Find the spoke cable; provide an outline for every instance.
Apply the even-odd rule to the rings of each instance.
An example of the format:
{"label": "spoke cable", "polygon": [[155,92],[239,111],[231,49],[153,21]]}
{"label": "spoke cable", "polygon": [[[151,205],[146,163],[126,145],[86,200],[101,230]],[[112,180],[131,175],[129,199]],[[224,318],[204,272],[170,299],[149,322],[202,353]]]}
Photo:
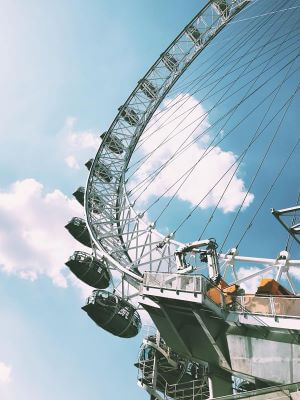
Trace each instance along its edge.
{"label": "spoke cable", "polygon": [[[225,242],[228,237],[238,217],[239,213],[240,213],[245,202],[255,181],[269,150],[277,135],[279,129],[277,129],[267,150],[265,155],[262,160],[250,185],[247,191],[232,223],[225,239]],[[287,72],[278,89],[269,105],[269,106],[260,123],[254,135],[255,136],[259,130],[269,112],[277,97],[284,83],[285,83],[289,73],[293,65],[291,64]],[[200,240],[207,228],[212,219],[229,186],[235,174],[233,174],[224,191],[213,211],[200,235],[199,240]],[[289,35],[292,32],[296,24],[299,20],[290,28]],[[242,158],[236,170],[237,170],[239,166],[243,161],[244,157]],[[283,41],[280,45],[286,44]],[[223,241],[222,247],[225,245]]]}
{"label": "spoke cable", "polygon": [[[166,205],[159,214],[155,221],[155,225],[156,224],[158,220],[165,211],[175,197],[195,168],[197,166],[198,162],[197,162],[193,167],[189,173],[187,175],[179,187],[167,203]],[[238,105],[232,114],[231,114],[219,132],[220,133],[225,127],[230,118],[232,117],[238,108]],[[285,41],[280,43],[279,47],[276,52],[271,59],[268,60],[269,63],[272,59],[272,58],[276,56],[280,50],[280,49],[285,42]],[[235,175],[235,171],[226,187],[224,192],[221,198],[222,198],[228,188],[231,181]],[[275,94],[273,101],[276,97],[285,80],[283,80],[282,84],[278,87],[278,91]],[[266,114],[265,114],[261,123],[257,129],[257,131],[258,131],[266,116]],[[255,81],[249,89],[248,87],[248,91],[247,93],[244,97],[247,95],[254,85]],[[239,168],[239,166],[243,160],[246,154],[246,152],[243,157],[242,157],[238,166]],[[292,66],[293,65],[291,65],[286,75],[288,75],[289,72]],[[291,34],[293,28],[293,26],[290,31]],[[273,103],[272,101],[269,109]],[[241,74],[243,75],[244,70]],[[264,70],[266,67],[265,65]],[[256,132],[254,135],[255,136]]]}
{"label": "spoke cable", "polygon": [[[235,109],[236,106],[231,109],[224,115],[221,117],[213,124],[207,129],[199,135],[191,142],[190,142],[183,147],[179,149],[173,155],[171,160],[169,160],[162,165],[163,169],[166,165],[166,164],[171,162],[185,151],[194,143],[201,137],[220,122]],[[225,135],[223,137],[210,151],[214,148],[233,132],[239,125],[255,111],[276,89],[276,88],[271,92],[261,101],[237,124]],[[294,60],[292,60],[274,74],[262,84],[246,97],[249,98],[256,92],[269,82],[275,76],[280,72]],[[136,185],[137,186],[144,182],[143,181]],[[289,78],[293,75],[296,71],[294,71]],[[149,177],[144,180],[145,182]]]}
{"label": "spoke cable", "polygon": [[[299,87],[298,87],[290,99],[286,109],[276,130],[262,159],[252,180],[241,204],[232,222],[223,242],[221,246],[220,251],[221,251],[225,244],[237,220],[245,201],[258,175],[265,160],[269,153],[270,149],[273,144],[276,137],[281,127],[287,112],[292,102],[294,97],[299,89]],[[275,94],[274,101],[279,92],[280,88],[279,88],[277,93]]]}
{"label": "spoke cable", "polygon": [[[180,132],[175,135],[174,135],[170,138],[165,139],[160,145],[160,146],[157,146],[155,150],[150,153],[150,155],[148,154],[142,158],[148,157],[149,158],[151,154],[161,146],[167,142],[170,141],[167,139],[173,139],[176,135],[180,133]],[[205,115],[207,116],[212,109],[209,110],[209,111],[204,114],[203,114],[199,117],[203,117]],[[185,129],[191,125],[195,122],[197,121],[197,119],[193,121],[189,125],[185,127]],[[231,95],[226,98],[225,99],[224,101],[228,99],[228,98],[233,95],[231,93]],[[238,91],[235,91],[233,94],[236,94]],[[243,88],[247,85],[245,85],[241,87]],[[194,133],[192,132],[190,136]],[[195,141],[194,139],[192,143]],[[250,80],[249,84],[251,82]],[[242,88],[238,89],[240,90]],[[203,121],[202,119],[201,123]],[[196,126],[195,130],[197,128]],[[173,132],[172,130],[171,134]],[[198,140],[198,138],[195,139]],[[258,77],[254,78],[255,79]],[[253,79],[252,80],[253,82]]]}
{"label": "spoke cable", "polygon": [[277,175],[269,189],[262,201],[256,212],[252,218],[249,224],[246,228],[243,234],[236,247],[237,248],[238,248],[245,237],[250,228],[252,227],[253,223],[267,198],[273,189],[281,175],[296,149],[300,142],[300,136],[288,156]]}
{"label": "spoke cable", "polygon": [[[234,162],[223,174],[220,178],[206,194],[202,198],[193,208],[189,214],[182,221],[175,230],[174,235],[182,226],[191,216],[194,212],[205,199],[213,190],[224,177],[239,160],[243,155],[244,152],[248,150],[248,147],[253,145],[254,142],[248,145],[248,146],[240,155]],[[286,105],[290,100],[290,97],[287,102],[283,105],[277,114],[270,120],[268,124],[264,129],[271,123],[278,114]],[[262,130],[255,140],[256,141],[263,131]]]}
{"label": "spoke cable", "polygon": [[[234,55],[245,43],[247,39],[248,41],[254,35],[250,36],[248,30],[247,29],[244,36],[245,38],[244,43],[239,40],[238,40],[233,44],[231,49],[228,50],[230,51],[225,51],[225,53],[226,57],[232,57],[233,53]],[[260,29],[264,27],[266,21],[262,21],[261,25],[258,22],[257,26],[251,26],[251,27],[250,34],[252,29],[255,35],[256,33],[257,35],[260,30]],[[223,68],[226,58],[224,59],[224,52],[219,58],[220,61],[218,69]],[[150,122],[144,132],[144,133],[149,129],[151,128],[151,122]],[[232,50],[236,44],[236,46],[237,46],[234,52]],[[215,73],[216,71],[214,70],[210,73]],[[141,144],[143,141],[142,139]],[[272,17],[273,16],[269,17],[272,18]],[[259,29],[256,28],[259,27]]]}

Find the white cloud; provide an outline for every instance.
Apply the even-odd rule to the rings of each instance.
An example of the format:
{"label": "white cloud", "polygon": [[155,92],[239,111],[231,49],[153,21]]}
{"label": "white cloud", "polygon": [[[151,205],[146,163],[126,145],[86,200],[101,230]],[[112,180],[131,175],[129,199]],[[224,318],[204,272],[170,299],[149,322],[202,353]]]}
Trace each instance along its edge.
{"label": "white cloud", "polygon": [[100,140],[98,136],[94,133],[89,131],[78,132],[74,132],[70,129],[68,137],[68,142],[71,147],[75,148],[84,149],[91,148],[97,150],[99,146],[100,142]]}
{"label": "white cloud", "polygon": [[290,276],[294,277],[298,280],[300,280],[300,268],[298,267],[289,267],[289,272]]}
{"label": "white cloud", "polygon": [[[151,123],[151,127],[147,131],[147,135],[151,139],[145,140],[140,150],[140,154],[154,153],[142,163],[131,183],[131,188],[135,187],[137,183],[149,177],[156,169],[160,167],[175,153],[179,151],[178,155],[165,167],[163,172],[147,187],[144,185],[140,187],[141,200],[146,201],[153,195],[160,196],[174,183],[173,188],[167,192],[164,196],[172,196],[178,188],[177,198],[188,202],[194,206],[205,196],[199,207],[205,208],[217,205],[220,197],[228,183],[229,186],[219,206],[225,213],[233,211],[241,204],[246,193],[244,181],[239,176],[238,170],[229,184],[231,176],[234,172],[236,165],[222,179],[223,175],[237,159],[237,155],[230,151],[225,151],[219,146],[214,147],[195,167],[185,183],[180,187],[185,178],[176,183],[179,178],[195,164],[204,153],[212,138],[206,130],[210,128],[210,124],[200,103],[193,96],[188,96],[188,100],[182,106],[179,113],[187,118],[178,127],[179,119],[175,119],[172,109],[158,114]],[[254,195],[249,193],[243,207],[247,207],[253,201]],[[167,107],[172,100],[163,102],[163,107]],[[198,124],[200,115],[204,115],[200,127]],[[222,177],[219,184],[213,189],[213,185]],[[188,145],[184,152],[179,152]],[[159,145],[165,141],[165,145]],[[192,143],[199,136],[198,140]]]}
{"label": "white cloud", "polygon": [[94,132],[91,130],[87,130],[81,131],[75,130],[76,118],[68,117],[65,122],[65,124],[62,131],[64,135],[64,142],[69,146],[71,150],[77,150],[81,151],[87,149],[98,150],[99,144],[100,146],[101,141],[99,133]]}
{"label": "white cloud", "polygon": [[[263,272],[265,268],[269,267],[269,265],[265,265],[261,268],[257,267],[240,267],[238,270],[238,279],[242,279],[255,273],[262,271],[259,275],[249,279],[242,283],[240,286],[245,289],[245,292],[249,294],[251,293],[255,293],[257,289],[259,282],[262,278],[268,278],[275,279],[279,268],[274,266],[271,271]],[[289,267],[289,274],[292,279],[294,286],[297,287],[297,283],[295,282],[293,278],[300,280],[300,269],[296,267]],[[288,290],[291,290],[291,288],[285,273],[283,273],[279,282],[282,285]]]}
{"label": "white cloud", "polygon": [[73,216],[81,216],[83,212],[82,208],[75,199],[70,199],[57,189],[46,194],[42,184],[33,179],[26,179],[14,183],[7,192],[0,193],[0,218],[2,222],[0,228],[0,268],[9,274],[14,274],[24,279],[34,280],[43,275],[49,277],[57,287],[67,287],[67,269],[64,264],[75,249],[84,248],[70,236],[64,226]]}
{"label": "white cloud", "polygon": [[80,296],[83,301],[85,301],[91,294],[94,289],[90,286],[86,284],[77,278],[75,275],[71,274],[70,274],[68,278],[68,279],[72,284],[73,286],[79,290]]}
{"label": "white cloud", "polygon": [[256,293],[258,287],[259,281],[263,278],[270,278],[274,279],[276,271],[276,268],[273,269],[266,272],[262,272],[266,268],[270,266],[265,264],[262,268],[258,267],[240,267],[237,272],[238,276],[238,279],[242,279],[247,277],[260,271],[262,273],[258,275],[243,282],[240,286],[245,290],[246,294],[252,294]]}
{"label": "white cloud", "polygon": [[70,167],[72,169],[78,169],[76,170],[80,169],[80,167],[74,155],[70,155],[66,157],[65,158],[64,160],[68,167]]}
{"label": "white cloud", "polygon": [[11,373],[12,369],[11,366],[8,365],[3,362],[0,361],[0,382],[3,383],[9,383],[11,379]]}
{"label": "white cloud", "polygon": [[[244,289],[246,294],[252,294],[256,293],[259,282],[263,276],[259,275],[247,280],[240,284],[240,286]],[[248,276],[258,272],[262,269],[261,268],[255,267],[240,267],[238,271],[238,278],[241,279],[245,278]]]}
{"label": "white cloud", "polygon": [[79,170],[85,163],[88,159],[94,156],[101,142],[100,135],[99,133],[92,130],[80,130],[76,129],[76,125],[77,119],[73,117],[67,117],[62,128],[58,133],[57,138],[57,146],[60,150],[61,156],[68,167],[75,170]]}

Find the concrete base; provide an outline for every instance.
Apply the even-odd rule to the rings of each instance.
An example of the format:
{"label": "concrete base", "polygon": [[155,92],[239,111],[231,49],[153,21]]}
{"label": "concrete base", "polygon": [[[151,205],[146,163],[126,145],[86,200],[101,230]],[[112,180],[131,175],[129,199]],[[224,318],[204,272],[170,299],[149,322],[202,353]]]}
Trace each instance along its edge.
{"label": "concrete base", "polygon": [[289,394],[281,391],[271,393],[258,395],[253,397],[244,397],[243,400],[270,400],[274,399],[279,400],[290,400],[291,398]]}
{"label": "concrete base", "polygon": [[287,343],[271,340],[240,335],[227,335],[227,339],[230,356],[231,365],[233,370],[251,376],[268,381],[281,384],[289,384],[300,381],[300,345],[293,343]]}

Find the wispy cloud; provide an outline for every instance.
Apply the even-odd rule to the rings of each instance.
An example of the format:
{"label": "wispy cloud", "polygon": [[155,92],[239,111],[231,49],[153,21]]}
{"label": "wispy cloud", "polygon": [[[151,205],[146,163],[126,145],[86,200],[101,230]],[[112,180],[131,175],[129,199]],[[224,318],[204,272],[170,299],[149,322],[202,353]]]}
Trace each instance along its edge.
{"label": "wispy cloud", "polygon": [[12,367],[9,365],[5,364],[5,363],[0,361],[0,383],[8,383],[11,381],[11,377]]}
{"label": "wispy cloud", "polygon": [[72,169],[76,169],[76,170],[80,169],[79,163],[77,161],[74,155],[70,155],[66,157],[65,158],[64,160],[67,166]]}
{"label": "wispy cloud", "polygon": [[65,121],[64,125],[59,133],[58,138],[61,147],[63,152],[64,161],[68,167],[78,170],[85,162],[89,158],[93,156],[96,152],[101,142],[100,135],[92,130],[76,130],[76,124],[77,120],[73,117],[67,117]]}

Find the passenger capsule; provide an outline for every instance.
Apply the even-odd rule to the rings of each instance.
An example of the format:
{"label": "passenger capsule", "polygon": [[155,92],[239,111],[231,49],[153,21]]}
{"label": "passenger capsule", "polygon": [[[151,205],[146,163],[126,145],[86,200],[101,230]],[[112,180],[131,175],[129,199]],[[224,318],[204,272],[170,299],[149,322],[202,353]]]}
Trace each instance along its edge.
{"label": "passenger capsule", "polygon": [[82,186],[80,186],[73,194],[73,195],[79,203],[83,206],[84,206],[84,200],[85,188]]}
{"label": "passenger capsule", "polygon": [[84,245],[88,247],[91,247],[91,238],[85,222],[82,218],[76,217],[75,217],[71,219],[71,220],[65,227],[74,238]]}
{"label": "passenger capsule", "polygon": [[128,338],[136,336],[139,332],[141,327],[141,322],[139,314],[135,308],[129,303],[127,301],[116,295],[104,290],[94,290],[91,295],[87,300],[87,304],[82,308],[98,326],[119,337]]}
{"label": "passenger capsule", "polygon": [[110,282],[110,277],[108,272],[106,266],[103,261],[97,259],[91,255],[87,253],[79,251],[75,251],[74,253],[65,264],[69,267],[72,273],[78,278],[85,283],[95,288],[104,289],[108,287]]}
{"label": "passenger capsule", "polygon": [[166,53],[162,56],[162,60],[166,67],[170,72],[175,72],[178,66],[178,62],[174,57],[167,53]]}
{"label": "passenger capsule", "polygon": [[[102,179],[108,183],[111,182],[111,181],[113,177],[107,166],[100,162],[99,161],[95,167],[95,173],[98,177]],[[94,161],[94,159],[91,159],[87,161],[85,165],[86,166],[89,171]]]}
{"label": "passenger capsule", "polygon": [[[99,213],[103,210],[104,206],[104,202],[99,196],[96,192],[92,191],[89,196],[89,205],[91,209],[91,211],[95,213]],[[73,195],[82,206],[84,206],[85,187],[81,186],[73,193]]]}
{"label": "passenger capsule", "polygon": [[124,146],[121,140],[114,135],[105,132],[101,135],[100,136],[102,140],[103,140],[105,145],[113,152],[117,154],[122,154],[124,150]]}
{"label": "passenger capsule", "polygon": [[213,4],[219,15],[220,14],[222,18],[222,19],[226,19],[229,15],[229,8],[228,4],[226,0],[217,0],[213,2]]}
{"label": "passenger capsule", "polygon": [[90,171],[91,168],[94,161],[94,159],[92,158],[88,160],[85,164],[86,168]]}
{"label": "passenger capsule", "polygon": [[191,26],[187,28],[186,31],[187,36],[196,44],[199,45],[201,45],[202,41],[201,36],[201,34],[198,29],[193,26]]}
{"label": "passenger capsule", "polygon": [[99,196],[96,192],[92,191],[89,196],[88,201],[89,206],[92,212],[96,214],[99,214],[104,208],[105,204],[104,202]]}
{"label": "passenger capsule", "polygon": [[143,93],[149,98],[152,100],[153,99],[157,97],[157,90],[155,86],[150,82],[147,80],[145,79],[140,82],[140,88]]}
{"label": "passenger capsule", "polygon": [[124,106],[120,107],[119,107],[118,111],[120,111],[122,118],[131,125],[134,126],[139,122],[139,118],[136,112],[132,109],[128,107]]}

